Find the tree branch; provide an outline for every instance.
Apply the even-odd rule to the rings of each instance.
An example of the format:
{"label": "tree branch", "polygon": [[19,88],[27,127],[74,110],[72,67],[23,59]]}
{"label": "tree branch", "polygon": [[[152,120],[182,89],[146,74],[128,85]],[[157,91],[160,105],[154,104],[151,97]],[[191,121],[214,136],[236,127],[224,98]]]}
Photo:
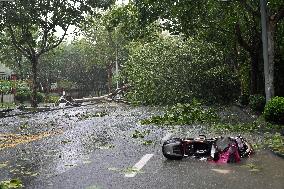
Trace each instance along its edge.
{"label": "tree branch", "polygon": [[239,44],[246,50],[251,53],[253,52],[253,50],[249,45],[243,38],[241,32],[240,25],[237,23],[235,26],[235,34],[237,38]]}
{"label": "tree branch", "polygon": [[250,4],[248,4],[246,0],[236,0],[240,2],[247,11],[251,13],[255,16],[260,17],[261,15],[259,11],[255,11],[253,8]]}
{"label": "tree branch", "polygon": [[48,36],[48,32],[50,31],[50,27],[48,27],[48,25],[47,12],[45,15],[45,20],[41,20],[41,26],[43,29],[42,41],[41,42],[40,48],[43,49],[46,47],[47,40]]}
{"label": "tree branch", "polygon": [[284,7],[281,7],[278,11],[277,13],[270,17],[270,20],[272,20],[276,23],[277,23],[284,18]]}
{"label": "tree branch", "polygon": [[16,39],[16,37],[11,25],[9,24],[7,28],[8,28],[9,34],[10,32],[12,42],[16,49],[20,51],[26,58],[30,59],[31,55],[29,51],[22,46],[20,45],[19,44]]}
{"label": "tree branch", "polygon": [[58,41],[56,41],[58,42],[53,45],[48,46],[45,48],[41,49],[41,50],[38,54],[39,56],[44,53],[49,51],[50,50],[55,48],[60,45],[60,44],[64,39],[67,33],[67,31],[69,27],[70,23],[68,26],[67,24],[66,30],[65,28],[64,33],[61,37]]}
{"label": "tree branch", "polygon": [[199,26],[200,29],[207,29],[205,30],[210,29],[214,28],[213,29],[223,33],[226,34],[231,34],[233,33],[229,30],[227,30],[223,28],[222,29],[220,25],[219,27],[216,23],[213,27],[213,24],[210,26]]}
{"label": "tree branch", "polygon": [[49,31],[46,27],[43,32],[42,40],[41,45],[41,49],[44,49],[46,46],[48,34]]}

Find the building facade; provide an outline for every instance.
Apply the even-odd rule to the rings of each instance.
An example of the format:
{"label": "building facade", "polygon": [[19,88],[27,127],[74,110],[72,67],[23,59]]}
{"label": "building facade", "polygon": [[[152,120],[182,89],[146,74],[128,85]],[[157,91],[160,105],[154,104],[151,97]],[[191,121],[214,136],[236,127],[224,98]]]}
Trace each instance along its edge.
{"label": "building facade", "polygon": [[7,67],[3,64],[0,63],[0,80],[11,80],[13,76],[14,75],[12,70]]}

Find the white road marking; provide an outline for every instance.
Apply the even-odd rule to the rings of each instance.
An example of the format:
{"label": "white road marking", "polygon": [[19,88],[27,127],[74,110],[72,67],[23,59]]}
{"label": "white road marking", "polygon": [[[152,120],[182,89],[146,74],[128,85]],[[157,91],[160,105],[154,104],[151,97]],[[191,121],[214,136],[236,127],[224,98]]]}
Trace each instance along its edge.
{"label": "white road marking", "polygon": [[221,174],[227,174],[231,172],[231,170],[219,169],[211,169],[211,170]]}
{"label": "white road marking", "polygon": [[164,142],[170,139],[173,134],[174,133],[168,133],[167,135],[162,138],[161,143],[165,143]]}
{"label": "white road marking", "polygon": [[135,177],[135,176],[139,170],[140,171],[143,168],[144,164],[145,166],[147,162],[151,159],[154,154],[147,154],[143,156],[132,168],[133,171],[129,173],[127,173],[126,172],[125,177]]}

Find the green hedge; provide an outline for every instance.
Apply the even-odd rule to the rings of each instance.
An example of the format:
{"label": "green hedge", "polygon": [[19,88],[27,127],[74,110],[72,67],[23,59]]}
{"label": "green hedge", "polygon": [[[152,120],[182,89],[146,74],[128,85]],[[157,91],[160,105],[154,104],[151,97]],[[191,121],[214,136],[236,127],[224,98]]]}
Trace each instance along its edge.
{"label": "green hedge", "polygon": [[22,103],[22,102],[27,101],[29,101],[31,97],[31,92],[29,91],[23,90],[21,91],[17,91],[15,97],[16,100]]}
{"label": "green hedge", "polygon": [[266,105],[264,111],[264,116],[265,120],[271,122],[280,124],[284,124],[284,97],[273,97]]}
{"label": "green hedge", "polygon": [[[31,100],[31,92],[29,91],[23,91],[25,90],[16,92],[15,99],[20,102],[29,101]],[[44,102],[45,96],[45,94],[43,93],[37,92],[36,98],[38,103],[40,102]]]}

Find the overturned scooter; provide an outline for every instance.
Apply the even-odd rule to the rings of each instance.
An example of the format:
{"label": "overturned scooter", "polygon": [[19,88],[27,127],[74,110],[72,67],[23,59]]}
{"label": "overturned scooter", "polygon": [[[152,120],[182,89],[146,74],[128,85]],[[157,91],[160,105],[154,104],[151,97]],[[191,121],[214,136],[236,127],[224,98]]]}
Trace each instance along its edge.
{"label": "overturned scooter", "polygon": [[182,158],[190,156],[200,158],[206,158],[208,160],[220,163],[230,163],[239,162],[241,158],[249,156],[253,151],[251,146],[244,138],[240,136],[234,137],[219,137],[207,139],[205,135],[201,135],[197,138],[188,138],[184,139],[178,138],[173,138],[168,140],[163,143],[162,150],[163,155],[168,159],[173,160],[181,160]]}

